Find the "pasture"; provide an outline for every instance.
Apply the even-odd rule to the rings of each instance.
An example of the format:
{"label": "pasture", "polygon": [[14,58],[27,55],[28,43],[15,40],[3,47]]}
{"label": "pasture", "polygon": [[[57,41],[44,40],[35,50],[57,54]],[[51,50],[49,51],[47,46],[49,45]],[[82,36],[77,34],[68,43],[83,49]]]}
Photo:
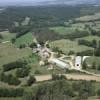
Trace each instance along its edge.
{"label": "pasture", "polygon": [[57,40],[50,43],[50,47],[52,48],[57,47],[61,49],[59,50],[61,50],[66,54],[70,53],[68,52],[70,51],[79,52],[87,50],[93,50],[93,48],[81,45],[78,45],[77,41],[72,41],[67,39],[63,39],[61,40]]}
{"label": "pasture", "polygon": [[32,54],[32,50],[30,48],[26,48],[22,49],[16,48],[16,46],[10,43],[0,43],[0,66],[4,65],[2,64],[7,64],[7,63],[15,61],[24,57],[26,57]]}
{"label": "pasture", "polygon": [[32,43],[33,41],[33,37],[31,32],[28,32],[30,33],[25,33],[27,34],[23,35],[20,37],[16,39],[15,45],[19,47],[19,46],[23,44],[28,45]]}

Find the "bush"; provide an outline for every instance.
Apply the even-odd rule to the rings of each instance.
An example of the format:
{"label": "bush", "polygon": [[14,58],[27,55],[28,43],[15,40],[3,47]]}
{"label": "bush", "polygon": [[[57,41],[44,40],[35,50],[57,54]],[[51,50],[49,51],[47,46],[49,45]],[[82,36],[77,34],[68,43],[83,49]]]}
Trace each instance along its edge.
{"label": "bush", "polygon": [[97,68],[100,72],[100,63]]}
{"label": "bush", "polygon": [[95,94],[95,87],[91,82],[85,81],[80,82],[79,84],[76,84],[80,86],[79,91],[79,97],[82,99],[87,99],[87,97],[94,96]]}
{"label": "bush", "polygon": [[95,56],[96,56],[100,57],[100,48],[97,48],[95,51]]}
{"label": "bush", "polygon": [[3,37],[0,33],[0,39],[3,39]]}
{"label": "bush", "polygon": [[3,74],[5,73],[1,73],[0,76],[0,81],[2,81],[9,84],[10,85],[18,85],[22,82],[21,81],[17,79],[17,78],[10,74],[8,75]]}
{"label": "bush", "polygon": [[12,44],[15,43],[16,39],[14,38],[11,39]]}
{"label": "bush", "polygon": [[24,44],[22,44],[18,47],[21,49],[25,48],[27,46]]}
{"label": "bush", "polygon": [[57,80],[68,79],[63,75],[59,75],[53,74],[52,76],[52,80]]}
{"label": "bush", "polygon": [[32,43],[28,46],[31,48],[32,48],[32,49],[37,47],[36,43]]}
{"label": "bush", "polygon": [[83,70],[84,69],[87,69],[88,65],[87,67],[87,64],[85,60],[82,65]]}
{"label": "bush", "polygon": [[36,80],[34,76],[30,76],[27,82],[27,85],[30,86],[34,83],[36,82]]}
{"label": "bush", "polygon": [[30,67],[22,67],[24,68],[20,68],[16,70],[16,76],[22,78],[23,78],[29,75],[30,69]]}
{"label": "bush", "polygon": [[38,70],[37,70],[33,73],[39,75],[39,74],[43,74]]}
{"label": "bush", "polygon": [[94,61],[92,64],[92,69],[96,70],[96,63]]}
{"label": "bush", "polygon": [[100,99],[100,89],[98,90],[97,91],[97,95]]}
{"label": "bush", "polygon": [[69,51],[68,55],[72,55],[76,53],[73,51]]}
{"label": "bush", "polygon": [[11,88],[0,88],[0,97],[18,97],[23,96],[23,94],[24,90],[21,88],[15,88],[17,89]]}
{"label": "bush", "polygon": [[78,51],[77,56],[93,56],[93,50],[87,50],[85,51],[79,52]]}
{"label": "bush", "polygon": [[17,61],[13,62],[6,64],[3,65],[3,69],[4,71],[8,71],[16,68],[21,68],[27,65],[27,62],[25,61]]}
{"label": "bush", "polygon": [[32,91],[28,92],[24,94],[24,100],[72,100],[72,99],[75,95],[75,93],[71,87],[71,85],[67,82],[64,80],[60,80],[52,82],[43,83],[39,85]]}

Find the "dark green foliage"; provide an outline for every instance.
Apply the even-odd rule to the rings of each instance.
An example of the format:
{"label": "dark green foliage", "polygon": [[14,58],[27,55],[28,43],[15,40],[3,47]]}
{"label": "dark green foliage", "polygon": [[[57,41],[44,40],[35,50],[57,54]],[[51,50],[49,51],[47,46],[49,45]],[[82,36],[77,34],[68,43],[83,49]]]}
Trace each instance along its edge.
{"label": "dark green foliage", "polygon": [[42,74],[40,70],[35,70],[34,74],[37,75],[41,75]]}
{"label": "dark green foliage", "polygon": [[100,36],[100,31],[95,30],[91,28],[90,29],[92,35]]}
{"label": "dark green foliage", "polygon": [[34,76],[30,76],[28,80],[27,81],[27,85],[30,86],[34,83],[36,82],[36,80]]}
{"label": "dark green foliage", "polygon": [[100,49],[100,40],[98,43],[98,49]]}
{"label": "dark green foliage", "polygon": [[97,56],[100,56],[100,48],[97,48],[94,53],[96,57]]}
{"label": "dark green foliage", "polygon": [[60,57],[62,53],[63,54],[64,54],[62,50],[59,49],[61,48],[55,47],[51,50],[54,50],[52,51],[57,53],[57,57]]}
{"label": "dark green foliage", "polygon": [[52,80],[57,80],[68,79],[63,75],[59,75],[53,74],[52,76]]}
{"label": "dark green foliage", "polygon": [[25,48],[27,46],[24,44],[22,44],[18,47],[21,49]]}
{"label": "dark green foliage", "polygon": [[0,33],[0,39],[3,39],[3,37]]}
{"label": "dark green foliage", "polygon": [[97,42],[95,39],[93,40],[92,41],[93,48],[97,48]]}
{"label": "dark green foliage", "polygon": [[25,61],[17,61],[13,62],[6,64],[3,65],[3,69],[4,71],[8,71],[16,68],[21,68],[27,65],[27,62]]}
{"label": "dark green foliage", "polygon": [[78,91],[78,96],[79,100],[87,100],[88,97],[93,96],[97,93],[95,93],[95,88],[92,82],[85,81],[81,81],[79,82],[74,82],[72,85],[74,91]]}
{"label": "dark green foliage", "polygon": [[92,64],[92,69],[95,69],[96,71],[96,63],[94,61]]}
{"label": "dark green foliage", "polygon": [[62,38],[63,38],[63,36],[58,34],[58,33],[53,32],[55,31],[50,30],[47,28],[40,28],[36,30],[35,34],[34,34],[37,39],[39,42],[40,43],[44,44],[45,42],[49,40],[53,41],[54,40],[58,40]]}
{"label": "dark green foliage", "polygon": [[93,56],[94,52],[93,50],[85,50],[87,51],[78,52],[77,55],[78,56]]}
{"label": "dark green foliage", "polygon": [[76,53],[73,51],[69,51],[68,55],[72,55]]}
{"label": "dark green foliage", "polygon": [[100,72],[100,63],[97,67],[97,68]]}
{"label": "dark green foliage", "polygon": [[[14,21],[19,22],[20,27],[21,25],[21,23],[25,18],[27,16],[31,18],[31,21],[28,23],[27,28],[28,26],[33,28],[34,27],[43,27],[60,26],[65,26],[64,22],[67,20],[82,16],[92,14],[92,15],[97,12],[99,12],[100,7],[99,6],[97,7],[90,5],[79,6],[81,5],[78,6],[53,6],[37,7],[25,7],[27,6],[23,7],[8,7],[4,12],[0,13],[0,30],[10,29],[8,30],[12,31],[16,31],[16,29],[13,23]],[[74,19],[73,22],[74,23],[76,23]]]}
{"label": "dark green foliage", "polygon": [[100,89],[98,89],[97,94],[97,95],[100,99]]}
{"label": "dark green foliage", "polygon": [[15,88],[17,89],[11,88],[3,88],[5,87],[1,88],[0,86],[0,97],[19,97],[23,96],[23,94],[24,90],[21,88]]}
{"label": "dark green foliage", "polygon": [[16,77],[24,78],[24,77],[28,76],[30,71],[30,67],[28,65],[27,67],[19,68],[16,70]]}
{"label": "dark green foliage", "polygon": [[13,38],[11,40],[12,44],[14,44],[16,40],[17,39]]}
{"label": "dark green foliage", "polygon": [[36,90],[30,93],[25,93],[25,97],[24,95],[25,99],[26,100],[66,100],[66,98],[69,100],[71,100],[69,99],[75,96],[75,95],[72,89],[70,84],[69,84],[63,80],[61,80],[51,83],[45,83],[38,86],[37,89],[34,89]]}
{"label": "dark green foliage", "polygon": [[[18,38],[27,33],[30,31],[31,31],[31,26],[19,26],[19,29],[17,31],[16,38]],[[15,26],[15,28],[16,28],[16,27]]]}
{"label": "dark green foliage", "polygon": [[87,64],[85,60],[82,65],[83,70],[84,69],[87,69]]}
{"label": "dark green foliage", "polygon": [[84,45],[90,47],[96,48],[97,46],[97,41],[96,40],[92,40],[92,42],[91,42],[87,40],[81,39],[82,40],[78,40],[78,44],[80,45]]}
{"label": "dark green foliage", "polygon": [[[20,36],[21,35],[30,28],[32,27],[32,28],[37,27],[35,28],[40,27],[59,26],[57,25],[61,26],[64,26],[64,22],[68,19],[69,20],[71,18],[79,16],[80,12],[80,7],[74,7],[64,6],[64,7],[62,6],[58,7],[60,6],[56,7],[58,6],[53,7],[49,7],[45,6],[47,7],[11,7],[7,8],[4,12],[0,13],[0,29],[9,29],[10,32],[17,32],[19,31],[20,32]],[[22,28],[19,28],[22,27],[21,24],[21,23],[25,18],[27,16],[31,18],[31,20],[28,24],[25,29],[25,31],[22,31]],[[15,21],[19,22],[20,26],[20,27],[18,27],[18,28],[14,26],[13,22],[15,22]],[[29,28],[27,28],[28,26]],[[21,32],[20,30],[21,29]]]}
{"label": "dark green foliage", "polygon": [[17,78],[12,75],[11,74],[7,75],[3,73],[1,73],[0,76],[0,81],[7,83],[10,85],[18,85],[22,82],[21,81],[17,79]]}
{"label": "dark green foliage", "polygon": [[81,100],[87,99],[89,96],[95,96],[95,88],[91,82],[83,81],[81,82],[79,82],[81,83],[77,85],[81,86],[79,88],[79,96]]}
{"label": "dark green foliage", "polygon": [[28,46],[31,48],[32,48],[32,49],[37,47],[36,43],[32,43]]}
{"label": "dark green foliage", "polygon": [[88,97],[96,95],[95,90],[93,83],[94,82],[82,81],[78,81],[70,82],[73,84],[68,84],[70,83],[65,80],[57,80],[55,81],[45,83],[41,83],[43,84],[36,86],[38,87],[35,87],[33,91],[25,93],[24,95],[24,99],[27,100],[87,100]]}
{"label": "dark green foliage", "polygon": [[68,32],[66,36],[65,34],[63,37],[65,39],[71,39],[72,40],[76,38],[81,38],[87,36],[89,36],[89,32],[87,31],[81,31],[77,32],[74,32],[70,34],[70,32],[68,35]]}

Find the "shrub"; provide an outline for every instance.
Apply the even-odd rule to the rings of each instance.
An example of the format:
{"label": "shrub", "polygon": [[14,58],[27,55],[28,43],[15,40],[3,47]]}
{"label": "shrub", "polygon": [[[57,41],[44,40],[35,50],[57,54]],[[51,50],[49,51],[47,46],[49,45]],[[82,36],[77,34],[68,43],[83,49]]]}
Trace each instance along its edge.
{"label": "shrub", "polygon": [[23,94],[24,90],[21,88],[15,88],[17,89],[11,88],[0,88],[0,97],[18,97],[23,96]]}
{"label": "shrub", "polygon": [[31,48],[36,48],[37,47],[36,43],[32,43],[28,46]]}
{"label": "shrub", "polygon": [[16,39],[14,38],[11,39],[12,44],[15,43]]}
{"label": "shrub", "polygon": [[3,69],[4,71],[8,71],[16,68],[21,68],[27,65],[27,62],[25,61],[17,61],[13,62],[6,64],[3,65]]}
{"label": "shrub", "polygon": [[5,73],[1,73],[0,76],[0,81],[2,81],[9,84],[10,85],[18,85],[22,82],[21,81],[17,79],[17,78],[10,74],[8,75],[3,74]]}
{"label": "shrub", "polygon": [[34,73],[35,74],[39,74],[37,75],[42,74],[39,70],[38,71],[37,69]]}
{"label": "shrub", "polygon": [[93,50],[87,50],[85,51],[79,52],[78,51],[77,56],[93,56]]}
{"label": "shrub", "polygon": [[63,75],[59,75],[53,74],[52,76],[52,80],[57,80],[68,79]]}
{"label": "shrub", "polygon": [[0,33],[0,39],[3,39],[3,37]]}
{"label": "shrub", "polygon": [[100,99],[100,89],[98,90],[97,91],[97,95]]}
{"label": "shrub", "polygon": [[22,67],[24,68],[20,68],[16,70],[16,76],[22,78],[23,78],[29,75],[30,69],[30,67]]}
{"label": "shrub", "polygon": [[21,49],[25,48],[27,46],[24,44],[22,44],[18,47]]}
{"label": "shrub", "polygon": [[36,82],[36,80],[34,76],[30,76],[27,82],[27,85],[30,86],[34,83]]}
{"label": "shrub", "polygon": [[100,63],[97,68],[100,72]]}

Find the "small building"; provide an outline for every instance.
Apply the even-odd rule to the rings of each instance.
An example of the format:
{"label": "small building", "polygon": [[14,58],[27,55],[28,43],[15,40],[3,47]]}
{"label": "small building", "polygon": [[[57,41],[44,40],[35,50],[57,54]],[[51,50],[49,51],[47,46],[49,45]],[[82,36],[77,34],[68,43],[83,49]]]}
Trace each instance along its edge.
{"label": "small building", "polygon": [[51,61],[51,63],[56,65],[63,69],[68,68],[69,70],[69,64],[66,63],[56,58],[53,58]]}
{"label": "small building", "polygon": [[82,57],[80,56],[76,56],[75,59],[75,69],[80,70],[82,67]]}

